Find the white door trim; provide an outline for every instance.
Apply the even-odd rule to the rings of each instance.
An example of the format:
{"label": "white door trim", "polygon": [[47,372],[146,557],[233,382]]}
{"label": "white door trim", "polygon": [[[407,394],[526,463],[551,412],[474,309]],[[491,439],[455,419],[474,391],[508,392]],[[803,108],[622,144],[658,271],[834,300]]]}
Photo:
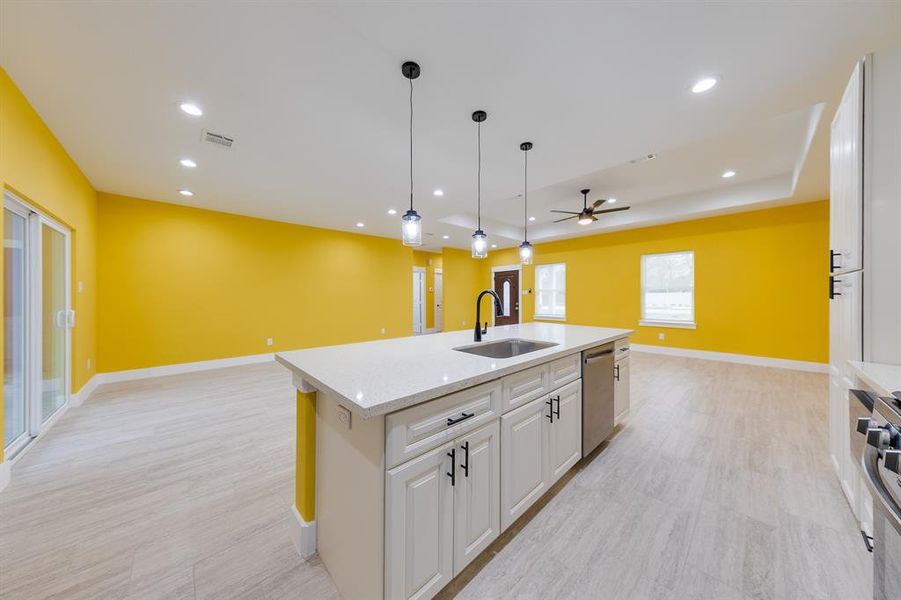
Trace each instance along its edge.
{"label": "white door trim", "polygon": [[420,315],[421,331],[413,331],[413,335],[417,335],[427,333],[426,289],[427,271],[426,267],[417,266],[413,266],[413,274],[422,273],[422,280],[420,286]]}
{"label": "white door trim", "polygon": [[[434,293],[433,304],[434,317],[433,328],[435,332],[439,332],[443,330],[443,268],[435,268],[433,272],[433,287]],[[434,290],[437,286],[434,283],[436,275],[441,275],[442,285],[442,293],[440,298],[436,290]],[[438,322],[438,315],[441,314],[441,323]]]}
{"label": "white door trim", "polygon": [[[489,289],[494,289],[494,278],[496,272],[507,271],[518,271],[519,286],[518,303],[519,301],[518,323],[522,324],[523,305],[522,298],[523,294],[522,275],[522,268],[520,263],[512,265],[492,266],[491,269]],[[491,318],[491,325],[495,326],[495,312],[493,308],[490,310]]]}

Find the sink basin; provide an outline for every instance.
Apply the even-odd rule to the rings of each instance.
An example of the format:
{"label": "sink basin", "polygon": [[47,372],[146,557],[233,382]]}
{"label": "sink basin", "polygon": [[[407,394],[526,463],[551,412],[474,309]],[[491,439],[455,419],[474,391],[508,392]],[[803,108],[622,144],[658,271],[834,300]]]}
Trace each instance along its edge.
{"label": "sink basin", "polygon": [[454,348],[454,350],[491,358],[508,358],[537,351],[558,345],[557,343],[536,341],[515,338],[479,343],[467,346]]}

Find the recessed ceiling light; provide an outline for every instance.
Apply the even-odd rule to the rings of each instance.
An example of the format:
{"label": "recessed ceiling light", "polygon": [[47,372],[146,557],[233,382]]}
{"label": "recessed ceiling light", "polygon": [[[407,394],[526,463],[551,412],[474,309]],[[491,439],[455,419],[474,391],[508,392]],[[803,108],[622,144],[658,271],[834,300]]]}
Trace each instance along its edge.
{"label": "recessed ceiling light", "polygon": [[180,194],[187,197],[194,196],[193,192],[187,189],[179,189],[178,192]]}
{"label": "recessed ceiling light", "polygon": [[443,235],[442,238],[445,239],[449,239],[450,236],[448,235]]}
{"label": "recessed ceiling light", "polygon": [[197,166],[196,162],[191,159],[187,158],[180,160],[180,164],[185,167],[190,168],[194,168]]}
{"label": "recessed ceiling light", "polygon": [[702,93],[708,91],[717,85],[718,81],[717,77],[706,77],[697,81],[691,88],[692,92],[697,94]]}
{"label": "recessed ceiling light", "polygon": [[723,178],[730,178],[735,176],[736,172],[732,170],[728,170],[724,172],[723,172],[721,176]]}
{"label": "recessed ceiling light", "polygon": [[491,244],[491,248],[497,248],[497,244]]}
{"label": "recessed ceiling light", "polygon": [[537,219],[533,216],[531,216],[530,218],[529,216],[529,221],[534,221]]}
{"label": "recessed ceiling light", "polygon": [[201,108],[195,104],[187,102],[180,104],[181,110],[188,114],[192,116],[200,116],[204,113]]}
{"label": "recessed ceiling light", "polygon": [[437,197],[441,197],[444,195],[444,191],[443,190],[439,188],[440,189],[436,189],[433,191],[433,195]]}
{"label": "recessed ceiling light", "polygon": [[396,209],[392,209],[394,208],[390,209],[389,208],[388,213],[389,215],[393,215],[397,214],[397,213]]}
{"label": "recessed ceiling light", "polygon": [[357,222],[356,225],[356,227],[361,228],[365,227],[365,224],[362,222]]}
{"label": "recessed ceiling light", "polygon": [[610,204],[613,204],[617,202],[617,199],[615,198],[609,198],[607,202]]}

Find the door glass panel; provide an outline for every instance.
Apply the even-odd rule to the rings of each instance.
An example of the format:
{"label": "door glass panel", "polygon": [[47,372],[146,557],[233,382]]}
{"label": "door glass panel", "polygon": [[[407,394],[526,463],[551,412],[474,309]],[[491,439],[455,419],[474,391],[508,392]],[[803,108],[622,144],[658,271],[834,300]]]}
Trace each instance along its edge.
{"label": "door glass panel", "polygon": [[4,407],[3,439],[6,445],[10,445],[27,431],[27,409],[25,389],[26,383],[25,358],[26,354],[25,336],[26,318],[25,304],[26,282],[26,238],[27,222],[24,217],[4,208],[4,328]]}
{"label": "door glass panel", "polygon": [[42,341],[42,362],[41,385],[42,420],[46,421],[53,413],[65,403],[66,343],[67,323],[65,278],[65,236],[55,229],[46,225],[42,225],[41,248]]}

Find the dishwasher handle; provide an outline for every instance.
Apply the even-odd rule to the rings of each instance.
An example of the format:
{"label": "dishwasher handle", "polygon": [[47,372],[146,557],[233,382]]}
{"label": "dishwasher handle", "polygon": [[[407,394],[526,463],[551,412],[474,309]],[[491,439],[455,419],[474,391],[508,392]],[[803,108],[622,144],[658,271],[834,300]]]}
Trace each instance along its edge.
{"label": "dishwasher handle", "polygon": [[593,355],[587,356],[583,359],[584,364],[591,364],[599,361],[605,356],[609,355],[613,353],[612,349],[606,350]]}

